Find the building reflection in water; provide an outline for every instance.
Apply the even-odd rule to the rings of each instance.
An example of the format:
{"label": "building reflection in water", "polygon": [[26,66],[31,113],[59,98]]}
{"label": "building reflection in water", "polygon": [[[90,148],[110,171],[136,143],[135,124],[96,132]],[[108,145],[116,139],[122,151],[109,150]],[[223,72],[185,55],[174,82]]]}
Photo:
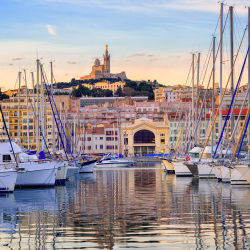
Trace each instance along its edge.
{"label": "building reflection in water", "polygon": [[80,249],[84,248],[103,249],[123,248],[176,249],[249,249],[249,243],[250,187],[231,187],[231,185],[219,183],[214,180],[202,180],[191,178],[177,178],[173,175],[167,175],[160,169],[159,165],[151,166],[123,169],[105,169],[97,170],[92,174],[81,174],[70,180],[65,187],[58,187],[46,189],[33,189],[17,190],[12,194],[0,195],[0,248],[11,249]]}

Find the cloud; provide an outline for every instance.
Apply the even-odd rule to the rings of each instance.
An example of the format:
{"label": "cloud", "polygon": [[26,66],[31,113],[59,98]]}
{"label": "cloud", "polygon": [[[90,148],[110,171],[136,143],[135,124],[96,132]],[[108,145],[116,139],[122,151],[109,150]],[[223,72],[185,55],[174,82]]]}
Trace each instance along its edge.
{"label": "cloud", "polygon": [[22,60],[25,58],[14,58],[11,60],[15,61]]}
{"label": "cloud", "polygon": [[155,55],[148,55],[148,57],[153,57]]}
{"label": "cloud", "polygon": [[13,66],[12,62],[11,64],[8,65]]}
{"label": "cloud", "polygon": [[153,62],[158,60],[160,59],[151,59],[150,62]]}
{"label": "cloud", "polygon": [[47,27],[49,34],[56,36],[56,34],[54,30],[51,26],[52,25],[48,25],[45,27]]}
{"label": "cloud", "polygon": [[132,61],[130,60],[125,60],[128,61]]}
{"label": "cloud", "polygon": [[67,73],[63,76],[68,76],[71,75]]}
{"label": "cloud", "polygon": [[80,63],[74,62],[68,62],[68,64],[78,64]]}
{"label": "cloud", "polygon": [[145,54],[143,53],[139,54],[134,54],[130,56],[127,57],[129,58],[134,57],[138,57],[145,56]]}
{"label": "cloud", "polygon": [[180,58],[180,56],[169,56],[169,58]]}

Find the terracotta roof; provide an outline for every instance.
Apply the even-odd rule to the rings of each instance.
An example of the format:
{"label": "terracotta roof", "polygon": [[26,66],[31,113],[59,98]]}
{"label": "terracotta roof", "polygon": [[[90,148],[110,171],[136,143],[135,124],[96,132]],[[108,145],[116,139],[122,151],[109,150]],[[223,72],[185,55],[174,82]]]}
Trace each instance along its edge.
{"label": "terracotta roof", "polygon": [[85,130],[85,134],[87,131],[87,134],[104,134],[104,128],[102,127],[95,127],[93,128],[88,128]]}
{"label": "terracotta roof", "polygon": [[[225,115],[226,116],[228,112],[229,109],[223,109],[222,111],[222,115]],[[234,109],[234,113],[235,115],[239,115],[240,111],[240,109]],[[242,115],[246,115],[247,113],[247,109],[243,109],[242,111]],[[215,115],[217,111],[217,110],[216,108],[215,111]],[[219,115],[219,112],[218,113]]]}

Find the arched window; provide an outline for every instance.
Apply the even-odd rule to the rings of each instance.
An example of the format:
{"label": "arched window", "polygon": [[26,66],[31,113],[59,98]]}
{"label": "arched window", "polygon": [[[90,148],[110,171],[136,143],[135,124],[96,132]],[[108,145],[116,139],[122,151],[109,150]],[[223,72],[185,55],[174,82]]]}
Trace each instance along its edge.
{"label": "arched window", "polygon": [[134,143],[155,143],[155,137],[154,133],[148,130],[139,130],[141,131],[137,131],[134,135]]}

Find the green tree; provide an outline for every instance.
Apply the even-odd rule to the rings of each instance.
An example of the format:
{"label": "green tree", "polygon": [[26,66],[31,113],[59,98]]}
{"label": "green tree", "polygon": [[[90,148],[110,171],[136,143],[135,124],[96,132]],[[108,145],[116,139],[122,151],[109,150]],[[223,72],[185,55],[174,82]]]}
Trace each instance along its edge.
{"label": "green tree", "polygon": [[9,99],[9,96],[5,94],[0,91],[0,100],[7,99]]}
{"label": "green tree", "polygon": [[73,90],[72,92],[72,96],[77,97],[82,97],[83,95],[86,96],[86,95],[89,96],[91,95],[91,93],[90,89],[82,85],[78,85],[80,86],[78,88]]}
{"label": "green tree", "polygon": [[112,97],[113,95],[113,91],[108,89],[107,89],[105,90],[104,91],[104,97]]}
{"label": "green tree", "polygon": [[115,92],[115,96],[121,97],[125,95],[124,94],[121,88],[122,87],[118,87],[117,91]]}
{"label": "green tree", "polygon": [[124,87],[129,87],[133,89],[135,89],[137,87],[137,83],[133,81],[129,81],[128,83],[127,81]]}

